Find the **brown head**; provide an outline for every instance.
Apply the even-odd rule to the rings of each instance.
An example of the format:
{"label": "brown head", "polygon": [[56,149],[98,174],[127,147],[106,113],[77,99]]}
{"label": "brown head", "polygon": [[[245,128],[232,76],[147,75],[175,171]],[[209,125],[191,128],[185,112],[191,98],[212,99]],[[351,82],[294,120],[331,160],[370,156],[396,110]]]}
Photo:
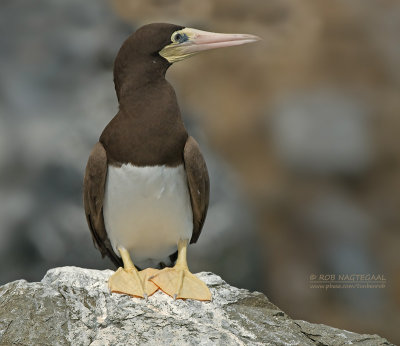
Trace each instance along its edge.
{"label": "brown head", "polygon": [[131,89],[137,87],[141,83],[143,84],[164,76],[166,71],[171,64],[184,59],[202,51],[222,47],[238,45],[253,42],[260,39],[257,36],[244,34],[224,34],[208,32],[172,24],[162,23],[153,23],[141,27],[124,42],[115,60],[114,67],[114,78],[115,86],[118,98],[120,98],[121,88],[126,87]]}
{"label": "brown head", "polygon": [[137,166],[160,165],[175,166],[182,163],[182,154],[188,135],[182,121],[179,108],[173,88],[165,79],[166,71],[171,64],[204,50],[246,43],[257,40],[257,36],[237,34],[220,34],[207,32],[171,24],[156,23],[141,27],[124,42],[116,58],[114,66],[114,81],[119,103],[119,111],[103,131],[100,140],[107,152],[108,163],[114,164],[131,163]]}

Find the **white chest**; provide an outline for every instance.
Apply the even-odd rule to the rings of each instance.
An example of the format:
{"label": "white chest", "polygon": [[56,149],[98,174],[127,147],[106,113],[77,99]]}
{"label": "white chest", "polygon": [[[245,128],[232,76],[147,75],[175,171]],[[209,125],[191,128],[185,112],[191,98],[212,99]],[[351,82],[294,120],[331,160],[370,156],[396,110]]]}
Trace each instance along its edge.
{"label": "white chest", "polygon": [[120,167],[109,166],[105,190],[104,206],[103,210],[106,229],[114,250],[118,254],[117,246],[122,246],[129,251],[135,264],[140,265],[151,265],[163,260],[176,251],[178,239],[191,239],[193,226],[192,213],[186,175],[183,165],[173,168],[164,166],[138,167],[129,164],[125,164]]}

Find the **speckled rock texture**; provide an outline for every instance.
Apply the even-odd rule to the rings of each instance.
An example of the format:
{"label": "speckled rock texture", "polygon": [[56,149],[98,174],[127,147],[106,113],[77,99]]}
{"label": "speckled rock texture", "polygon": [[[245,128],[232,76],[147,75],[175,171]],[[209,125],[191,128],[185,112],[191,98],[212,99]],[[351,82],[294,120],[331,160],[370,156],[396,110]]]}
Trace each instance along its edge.
{"label": "speckled rock texture", "polygon": [[102,271],[70,267],[61,267],[49,270],[41,282],[30,283],[22,280],[12,282],[0,287],[0,345],[195,345],[347,345],[392,345],[387,340],[375,335],[363,335],[333,328],[328,326],[293,320],[268,300],[265,295],[230,286],[217,275],[205,272],[197,274],[210,287],[213,297],[212,302],[206,302],[174,300],[160,291],[157,292],[147,300],[116,294],[110,294],[106,282],[113,271],[107,270]]}

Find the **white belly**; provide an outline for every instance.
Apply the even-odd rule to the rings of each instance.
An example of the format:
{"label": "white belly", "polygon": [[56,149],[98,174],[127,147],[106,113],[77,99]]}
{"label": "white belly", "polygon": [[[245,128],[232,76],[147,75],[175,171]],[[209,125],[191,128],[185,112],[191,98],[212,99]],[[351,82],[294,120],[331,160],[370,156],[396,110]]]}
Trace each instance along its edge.
{"label": "white belly", "polygon": [[129,251],[134,263],[141,267],[153,266],[160,262],[164,262],[170,255],[176,251],[178,239],[191,239],[193,225],[192,212],[185,171],[183,165],[173,168],[164,166],[144,167],[137,167],[130,164],[125,164],[120,167],[109,166],[105,190],[105,195],[103,209],[104,219],[107,232],[114,250],[119,255],[117,247],[121,246]]}

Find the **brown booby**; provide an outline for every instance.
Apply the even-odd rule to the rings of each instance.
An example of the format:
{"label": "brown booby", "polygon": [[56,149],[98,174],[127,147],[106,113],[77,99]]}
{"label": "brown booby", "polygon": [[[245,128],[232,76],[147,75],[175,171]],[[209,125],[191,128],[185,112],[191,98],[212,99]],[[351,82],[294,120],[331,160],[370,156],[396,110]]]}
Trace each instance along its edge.
{"label": "brown booby", "polygon": [[[187,243],[195,243],[199,238],[206,216],[209,199],[209,179],[206,164],[196,141],[188,135],[183,123],[174,90],[164,77],[171,64],[208,49],[238,45],[258,40],[257,36],[242,34],[228,34],[212,33],[170,24],[156,23],[141,27],[125,41],[119,51],[114,64],[114,82],[120,110],[104,129],[88,160],[84,180],[84,204],[87,221],[95,244],[103,256],[107,255],[119,268],[109,279],[110,291],[138,297],[146,297],[154,293],[158,288],[174,298],[205,300],[211,300],[211,295],[207,286],[189,271],[186,260]],[[159,271],[153,267],[165,267]],[[135,266],[146,269],[139,271]]]}

